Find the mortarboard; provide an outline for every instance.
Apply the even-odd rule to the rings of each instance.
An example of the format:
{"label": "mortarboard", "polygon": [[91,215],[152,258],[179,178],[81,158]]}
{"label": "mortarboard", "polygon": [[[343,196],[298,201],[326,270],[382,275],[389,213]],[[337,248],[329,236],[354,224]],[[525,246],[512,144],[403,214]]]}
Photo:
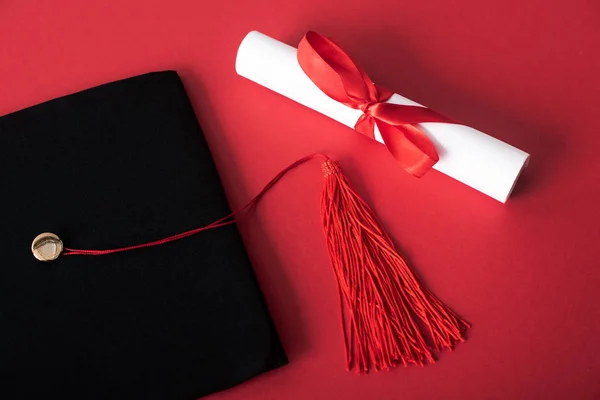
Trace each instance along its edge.
{"label": "mortarboard", "polygon": [[[288,363],[259,289],[235,223],[167,245],[105,257],[63,257],[51,263],[42,263],[31,256],[30,243],[37,234],[50,230],[71,246],[111,248],[128,243],[145,242],[210,223],[230,213],[212,157],[179,76],[174,72],[158,72],[127,79],[56,99],[0,118],[0,182],[2,186],[0,296],[0,399],[192,399],[232,386],[268,370]],[[39,248],[41,253],[54,250],[51,245]]]}

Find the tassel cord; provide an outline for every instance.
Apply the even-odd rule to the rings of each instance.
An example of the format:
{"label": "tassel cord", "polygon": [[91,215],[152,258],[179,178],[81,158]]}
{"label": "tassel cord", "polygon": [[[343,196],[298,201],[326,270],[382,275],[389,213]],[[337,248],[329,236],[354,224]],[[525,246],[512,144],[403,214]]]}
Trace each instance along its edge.
{"label": "tassel cord", "polygon": [[242,218],[246,216],[251,209],[254,208],[261,198],[285,175],[290,171],[310,160],[320,157],[327,159],[329,158],[321,153],[317,153],[304,157],[291,164],[280,172],[270,181],[265,186],[255,197],[242,207],[228,215],[210,224],[203,227],[197,228],[154,241],[135,245],[118,248],[101,250],[79,249],[65,248],[61,255],[105,255],[157,246],[192,236],[207,230],[218,228],[230,225],[237,222]]}

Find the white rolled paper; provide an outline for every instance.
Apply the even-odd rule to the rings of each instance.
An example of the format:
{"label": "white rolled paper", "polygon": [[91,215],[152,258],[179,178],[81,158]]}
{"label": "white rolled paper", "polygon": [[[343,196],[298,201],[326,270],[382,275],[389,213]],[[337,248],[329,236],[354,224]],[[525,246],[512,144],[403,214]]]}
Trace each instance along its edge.
{"label": "white rolled paper", "polygon": [[[423,123],[419,124],[434,144],[439,154],[439,160],[433,168],[503,203],[507,200],[523,168],[527,165],[529,154],[473,128],[463,125],[444,123]],[[328,97],[308,78],[299,65],[295,48],[267,36],[254,30],[244,38],[238,50],[236,62],[236,70],[238,74],[352,128],[361,115],[362,111],[351,108]],[[395,93],[387,102],[396,104],[422,106]],[[375,127],[375,140],[384,143],[379,132]]]}

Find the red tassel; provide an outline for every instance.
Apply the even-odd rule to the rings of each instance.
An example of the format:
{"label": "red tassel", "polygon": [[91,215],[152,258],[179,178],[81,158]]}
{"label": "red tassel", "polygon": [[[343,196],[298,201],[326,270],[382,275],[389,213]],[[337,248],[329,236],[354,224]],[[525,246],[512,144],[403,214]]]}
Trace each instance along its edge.
{"label": "red tassel", "polygon": [[[399,364],[406,365],[411,363],[419,365],[434,362],[431,344],[435,350],[452,349],[456,343],[464,341],[465,331],[470,325],[451,310],[422,285],[399,254],[372,210],[351,186],[347,179],[341,172],[337,163],[328,159],[325,155],[317,153],[300,159],[282,170],[247,204],[233,213],[205,226],[154,241],[114,249],[88,250],[65,248],[63,255],[105,255],[161,245],[209,230],[235,223],[252,209],[265,194],[270,189],[288,172],[316,157],[326,158],[322,166],[325,177],[325,182],[321,200],[321,216],[330,260],[338,282],[340,300],[347,306],[342,308],[342,323],[344,332],[347,369],[356,368],[358,372],[368,372],[370,368],[377,370],[388,369]],[[343,312],[347,307],[348,315]]]}
{"label": "red tassel", "polygon": [[377,370],[388,369],[399,364],[406,366],[411,363],[419,365],[435,362],[429,342],[433,344],[434,350],[452,349],[455,344],[464,341],[465,331],[470,325],[444,304],[422,285],[395,248],[391,240],[372,210],[351,186],[335,161],[327,160],[322,165],[325,181],[321,202],[321,216],[329,257],[339,286],[340,302],[344,302],[348,311],[346,316],[342,307],[342,323],[344,332],[347,369],[357,368],[357,372],[368,372],[370,368]]}

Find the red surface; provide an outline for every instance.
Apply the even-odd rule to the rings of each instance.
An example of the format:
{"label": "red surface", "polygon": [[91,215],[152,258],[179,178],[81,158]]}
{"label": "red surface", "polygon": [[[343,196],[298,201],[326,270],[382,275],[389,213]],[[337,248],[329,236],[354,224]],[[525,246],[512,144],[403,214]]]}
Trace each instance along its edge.
{"label": "red surface", "polygon": [[[337,296],[321,235],[318,215],[321,180],[318,164],[293,172],[262,201],[257,213],[240,227],[291,364],[211,398],[222,399],[600,399],[600,267],[600,213],[598,100],[600,96],[600,6],[596,0],[478,1],[474,0],[272,1],[66,1],[0,0],[0,115],[101,83],[154,70],[175,69],[182,75],[217,161],[232,207],[243,205],[284,165],[311,152],[323,151],[340,160],[344,170],[381,217],[389,231],[434,292],[474,324],[469,341],[426,368],[413,367],[359,377],[344,370]],[[509,202],[505,206],[435,171],[420,181],[401,171],[384,148],[334,122],[235,75],[235,49],[245,34],[253,28],[295,44],[311,28],[339,40],[375,81],[532,153],[531,163]]]}

